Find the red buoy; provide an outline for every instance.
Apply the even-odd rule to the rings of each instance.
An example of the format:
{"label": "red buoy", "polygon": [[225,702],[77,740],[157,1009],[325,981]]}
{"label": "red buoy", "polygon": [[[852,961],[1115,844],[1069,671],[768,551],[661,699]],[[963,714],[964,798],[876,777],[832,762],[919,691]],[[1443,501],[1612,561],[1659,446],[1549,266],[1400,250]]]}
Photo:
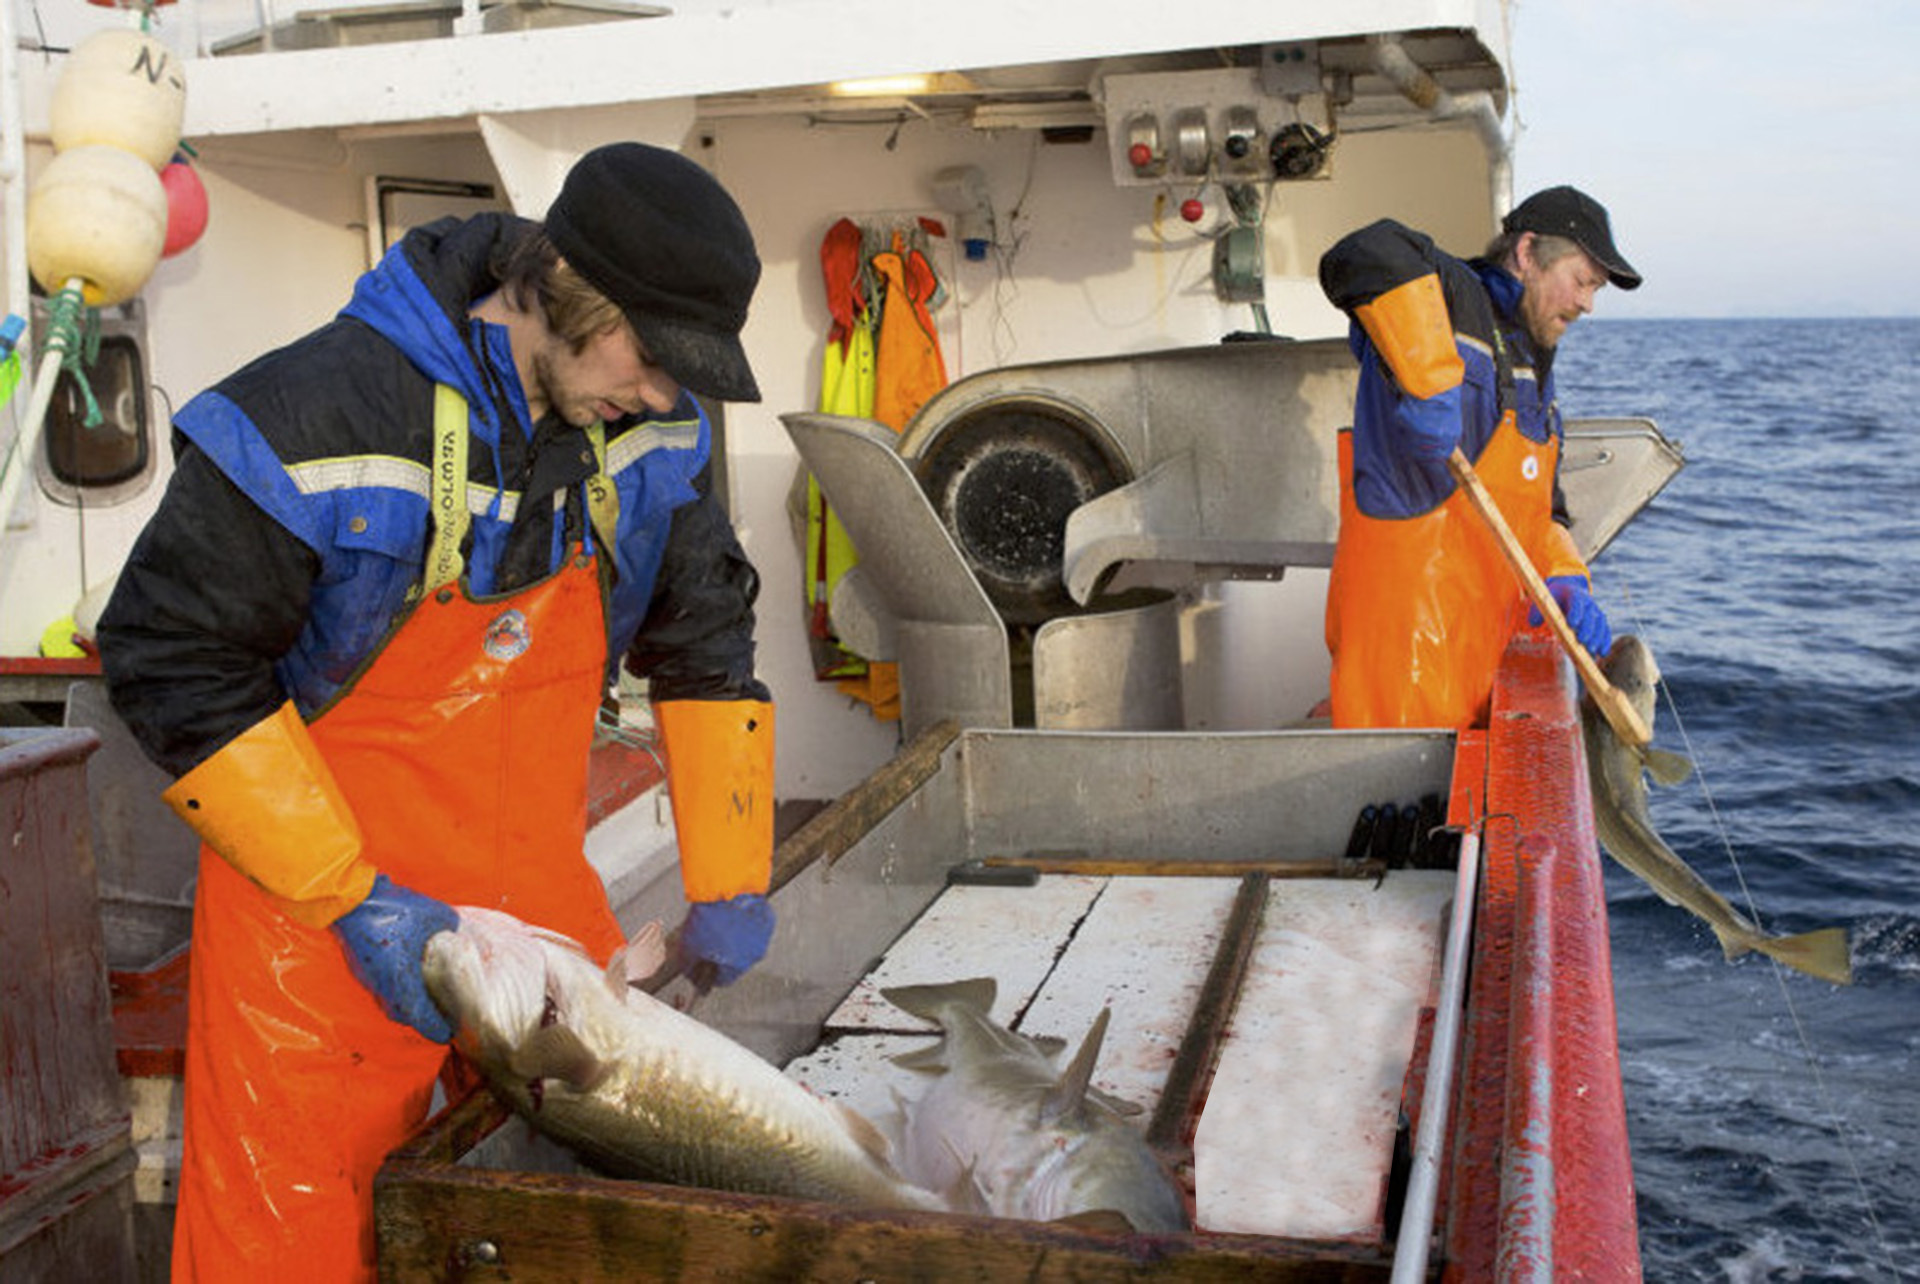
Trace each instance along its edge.
{"label": "red buoy", "polygon": [[160,171],[160,179],[167,198],[167,225],[161,258],[170,258],[189,248],[199,240],[206,228],[209,216],[208,197],[202,181],[193,167],[184,157],[176,154],[175,158]]}

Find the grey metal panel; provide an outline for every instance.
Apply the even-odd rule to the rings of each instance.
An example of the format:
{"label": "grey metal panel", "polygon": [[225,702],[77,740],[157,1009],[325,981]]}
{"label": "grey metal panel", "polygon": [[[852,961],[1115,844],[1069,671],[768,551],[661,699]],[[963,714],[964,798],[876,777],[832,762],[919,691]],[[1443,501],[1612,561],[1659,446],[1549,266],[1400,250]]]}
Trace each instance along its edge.
{"label": "grey metal panel", "polygon": [[1117,560],[1178,562],[1231,574],[1236,567],[1268,568],[1289,564],[1327,565],[1338,522],[1337,430],[1349,423],[1357,368],[1344,340],[1278,340],[1039,364],[983,372],[949,386],[924,406],[902,435],[898,451],[909,461],[925,457],[951,426],[997,407],[1039,403],[1078,419],[1125,458],[1138,481],[1085,506],[1069,521],[1064,565],[1073,571],[1068,590],[1081,602]]}
{"label": "grey metal panel", "polygon": [[700,998],[696,1015],[777,1064],[811,1048],[834,1008],[943,889],[948,867],[985,856],[1069,849],[1120,859],[1326,859],[1342,854],[1354,817],[1365,803],[1408,802],[1449,787],[1454,745],[1453,733],[1436,731],[1157,733],[968,730],[945,748],[935,772],[834,861],[818,860],[774,893],[779,925],[767,957],[736,984]]}
{"label": "grey metal panel", "polygon": [[1572,520],[1570,530],[1584,558],[1593,559],[1686,464],[1679,443],[1666,438],[1652,420],[1629,418],[1567,419],[1560,472],[1562,488]]}
{"label": "grey metal panel", "polygon": [[816,1045],[822,1025],[862,976],[943,890],[948,867],[962,860],[965,825],[959,739],[945,748],[939,769],[836,860],[817,860],[773,894],[778,923],[767,957],[734,985],[713,991],[698,1002],[697,1017],[779,1065]]}
{"label": "grey metal panel", "polygon": [[948,717],[964,725],[1009,726],[1012,720],[1010,661],[1004,625],[896,449],[892,432],[872,421],[810,413],[781,416],[802,458],[840,518],[861,558],[860,599],[866,612],[892,615],[893,628],[875,627],[873,636],[890,636],[900,652],[903,730],[908,737]]}
{"label": "grey metal panel", "polygon": [[962,736],[968,777],[969,859],[1066,848],[1117,859],[1327,859],[1342,855],[1356,814],[1366,803],[1410,803],[1450,787],[1454,734],[1440,731],[1348,731],[1157,733],[1015,731],[971,731]]}
{"label": "grey metal panel", "polygon": [[1141,605],[1110,605],[1082,615],[1056,617],[1040,628],[1033,643],[1034,724],[1041,729],[1173,730],[1183,727],[1179,604],[1172,595],[1160,595]]}

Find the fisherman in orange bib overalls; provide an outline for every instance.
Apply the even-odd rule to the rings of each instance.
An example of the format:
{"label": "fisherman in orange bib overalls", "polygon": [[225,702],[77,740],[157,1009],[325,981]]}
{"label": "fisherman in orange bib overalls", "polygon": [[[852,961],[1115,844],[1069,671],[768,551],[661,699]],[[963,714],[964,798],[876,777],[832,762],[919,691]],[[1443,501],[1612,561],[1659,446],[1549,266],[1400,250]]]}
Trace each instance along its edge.
{"label": "fisherman in orange bib overalls", "polygon": [[1322,258],[1319,275],[1328,298],[1351,316],[1350,342],[1361,367],[1352,428],[1340,440],[1341,522],[1329,592],[1326,632],[1332,659],[1331,710],[1338,727],[1466,727],[1486,724],[1495,670],[1525,595],[1490,531],[1453,480],[1447,461],[1455,445],[1468,457],[1546,582],[1581,644],[1598,657],[1609,650],[1612,634],[1567,527],[1557,474],[1563,432],[1550,366],[1558,340],[1607,282],[1632,290],[1642,280],[1614,246],[1605,208],[1570,186],[1537,192],[1510,213],[1483,257],[1466,263],[1439,251],[1428,237],[1387,219],[1346,236]]}
{"label": "fisherman in orange bib overalls", "polygon": [[184,1146],[173,1258],[174,1279],[343,1281],[373,1278],[372,1178],[383,1157],[422,1123],[451,1032],[420,979],[425,941],[458,922],[451,905],[486,905],[574,936],[604,959],[622,940],[602,883],[584,857],[587,767],[596,718],[619,659],[648,682],[666,751],[688,911],[681,948],[725,984],[761,958],[771,938],[773,706],[753,667],[754,571],[708,487],[709,423],[694,397],[759,399],[739,335],[760,270],[751,235],[733,199],[690,159],[624,142],[591,151],[572,169],[542,225],[499,214],[417,227],[363,278],[338,319],[196,396],[176,417],[180,453],[167,495],[133,551],[98,631],[114,706],[156,760],[179,776],[165,797],[203,839],[191,951]]}

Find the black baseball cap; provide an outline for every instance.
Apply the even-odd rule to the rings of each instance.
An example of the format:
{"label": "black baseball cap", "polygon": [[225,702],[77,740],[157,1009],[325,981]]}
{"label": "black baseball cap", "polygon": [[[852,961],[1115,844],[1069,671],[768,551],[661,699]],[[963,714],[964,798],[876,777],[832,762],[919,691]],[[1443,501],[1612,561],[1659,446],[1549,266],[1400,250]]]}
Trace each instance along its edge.
{"label": "black baseball cap", "polygon": [[618,142],[588,151],[571,169],[544,219],[545,230],[564,260],[620,308],[654,361],[685,389],[720,401],[759,402],[761,393],[739,338],[762,267],[750,231],[738,205],[710,173],[680,153],[636,142]]}
{"label": "black baseball cap", "polygon": [[1613,243],[1607,211],[1601,204],[1574,187],[1558,186],[1540,191],[1530,196],[1505,217],[1501,226],[1509,233],[1532,232],[1566,238],[1578,243],[1607,273],[1610,281],[1621,290],[1633,290],[1641,284],[1642,278],[1623,257]]}

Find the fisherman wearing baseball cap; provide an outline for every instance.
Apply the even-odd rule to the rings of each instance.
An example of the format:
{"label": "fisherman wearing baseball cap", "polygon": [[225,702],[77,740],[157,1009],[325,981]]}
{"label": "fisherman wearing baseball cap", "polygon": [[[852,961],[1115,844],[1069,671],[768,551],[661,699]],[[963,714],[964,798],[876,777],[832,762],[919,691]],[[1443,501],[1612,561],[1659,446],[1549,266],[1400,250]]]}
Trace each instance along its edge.
{"label": "fisherman wearing baseball cap", "polygon": [[1551,364],[1559,340],[1607,284],[1635,290],[1642,279],[1616,246],[1606,208],[1576,187],[1558,186],[1535,193],[1513,209],[1482,256],[1465,262],[1440,250],[1429,237],[1393,220],[1382,220],[1340,239],[1319,264],[1324,292],[1350,318],[1349,343],[1361,365],[1351,430],[1340,437],[1342,504],[1325,628],[1333,663],[1330,707],[1335,726],[1485,726],[1496,667],[1524,597],[1505,556],[1455,480],[1447,462],[1456,446],[1474,464],[1585,649],[1604,657],[1612,635],[1571,535],[1557,474],[1563,435]]}
{"label": "fisherman wearing baseball cap", "polygon": [[617,663],[647,681],[666,755],[688,915],[677,935],[681,964],[697,982],[727,984],[760,959],[771,941],[773,704],[753,665],[755,572],[709,487],[710,426],[696,397],[754,401],[760,393],[740,338],[761,267],[746,220],[720,183],[687,157],[639,143],[614,143],[580,157],[541,224],[498,213],[416,227],[361,279],[336,320],[228,376],[177,413],[178,459],[164,499],[135,546],[98,630],[112,703],[154,760],[178,777],[164,797],[203,840],[193,933],[184,1144],[174,1247],[175,1279],[372,1279],[372,1178],[383,1157],[420,1125],[453,1031],[427,992],[421,968],[428,940],[459,925],[453,905],[483,904],[572,937],[603,961],[623,942],[603,885],[584,855],[589,751]]}

